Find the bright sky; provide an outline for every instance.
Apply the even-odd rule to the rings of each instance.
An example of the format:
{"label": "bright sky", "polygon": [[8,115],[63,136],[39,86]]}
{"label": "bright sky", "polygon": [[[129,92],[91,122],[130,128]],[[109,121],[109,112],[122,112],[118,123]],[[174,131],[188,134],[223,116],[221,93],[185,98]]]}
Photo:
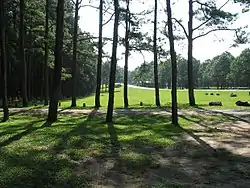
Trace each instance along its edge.
{"label": "bright sky", "polygon": [[[193,56],[198,59],[202,61],[211,58],[224,52],[225,51],[229,51],[235,56],[239,55],[243,49],[249,47],[246,45],[242,45],[236,48],[229,48],[233,43],[233,39],[234,33],[229,31],[221,31],[219,32],[215,32],[205,37],[200,38],[194,41],[194,52]],[[98,36],[98,29],[99,19],[98,10],[89,7],[85,7],[80,9],[80,16],[79,25],[82,30],[89,32],[94,36]],[[187,28],[188,10],[188,0],[177,0],[173,7],[173,16],[179,19],[183,19],[183,23]],[[133,52],[129,58],[129,70],[134,70],[138,66],[144,62],[144,58],[148,62],[153,61],[153,54],[147,52],[143,53],[144,57],[138,52]],[[145,4],[142,0],[133,0],[131,4],[131,12],[137,13],[146,10],[154,8],[154,0],[148,1],[144,0]],[[159,10],[158,17],[159,23],[158,27],[160,31],[163,21],[163,20],[167,20],[167,16],[162,10],[166,8],[166,0],[158,0],[159,3],[158,8]],[[247,25],[250,15],[250,13],[240,14],[240,15],[237,21],[230,27],[234,28]],[[176,51],[184,57],[187,58],[187,49],[186,40],[181,42],[176,43]],[[103,36],[112,38],[113,30],[113,19],[109,24],[105,25],[103,29]],[[223,10],[229,11],[235,13],[241,13],[241,7],[238,5],[229,3],[225,6]],[[124,66],[124,59],[122,53],[124,52],[124,48],[120,46],[118,49],[118,53],[117,55],[119,59],[118,65],[122,67]],[[149,22],[149,23],[143,25],[142,30],[144,32],[148,32],[153,38],[153,23]],[[111,55],[112,44],[110,43],[104,46],[104,51]],[[124,28],[121,24],[119,27],[119,34],[122,38],[125,32]],[[218,5],[220,6],[227,0],[218,0]],[[106,15],[104,18],[104,22],[109,19],[110,15]],[[100,1],[96,0],[92,5],[97,6]],[[194,20],[194,26],[199,24],[199,20]],[[146,17],[153,20],[153,13]],[[165,45],[161,44],[168,51],[168,42]],[[198,34],[200,33],[194,33],[194,36]],[[168,40],[166,37],[166,42]]]}

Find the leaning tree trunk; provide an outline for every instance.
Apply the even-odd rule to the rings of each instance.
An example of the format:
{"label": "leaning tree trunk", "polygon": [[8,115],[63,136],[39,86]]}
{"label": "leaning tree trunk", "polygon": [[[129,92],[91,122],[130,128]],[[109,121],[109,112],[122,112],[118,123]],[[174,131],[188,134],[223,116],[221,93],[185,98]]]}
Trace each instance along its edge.
{"label": "leaning tree trunk", "polygon": [[2,76],[1,80],[2,80],[1,84],[2,90],[2,99],[3,115],[3,122],[7,121],[9,117],[7,95],[7,64],[6,45],[6,37],[5,33],[6,31],[5,22],[5,18],[4,1],[2,0],[0,2],[0,16],[1,34],[1,66]]}
{"label": "leaning tree trunk", "polygon": [[22,97],[23,107],[27,107],[28,106],[27,89],[27,67],[25,59],[24,44],[24,0],[20,0],[20,24],[19,33],[20,47],[19,45],[20,51],[20,61],[22,65]]}
{"label": "leaning tree trunk", "polygon": [[172,67],[172,104],[172,124],[174,125],[178,125],[178,121],[177,106],[177,67],[176,58],[176,54],[174,46],[174,39],[172,21],[172,16],[171,5],[170,0],[167,0],[167,6],[168,24],[169,41],[170,47],[170,51]]}
{"label": "leaning tree trunk", "polygon": [[97,108],[101,107],[100,100],[101,81],[102,63],[102,48],[103,44],[102,39],[103,25],[102,27],[103,21],[103,0],[100,0],[99,13],[99,34],[98,51],[98,56],[97,73],[97,80],[96,87],[95,104],[95,108]]}
{"label": "leaning tree trunk", "polygon": [[114,0],[115,18],[114,25],[113,40],[112,51],[111,68],[110,72],[109,89],[109,97],[107,114],[106,118],[106,122],[111,123],[113,119],[114,98],[115,79],[116,71],[117,57],[117,53],[118,35],[119,17],[120,13],[119,8],[119,0]]}
{"label": "leaning tree trunk", "polygon": [[158,7],[157,7],[158,5],[157,0],[155,0],[155,5],[154,22],[154,43],[153,47],[154,53],[154,74],[155,90],[155,102],[157,107],[160,107],[160,101],[159,90],[158,73],[158,68],[157,51],[157,13]]}
{"label": "leaning tree trunk", "polygon": [[188,86],[189,102],[190,106],[195,106],[194,88],[193,75],[193,0],[189,0],[189,14],[188,31]]}
{"label": "leaning tree trunk", "polygon": [[46,5],[45,9],[46,13],[45,18],[45,37],[44,35],[45,41],[44,39],[45,43],[45,54],[44,59],[45,57],[44,62],[44,105],[46,106],[48,105],[49,91],[48,73],[48,57],[49,49],[48,42],[49,26],[49,0],[46,0]]}
{"label": "leaning tree trunk", "polygon": [[130,22],[130,18],[129,1],[131,0],[126,0],[127,5],[126,12],[126,16],[125,20],[126,24],[125,33],[125,57],[124,74],[124,108],[128,108],[129,104],[128,103],[128,64],[129,48],[129,39],[130,25],[129,20]]}
{"label": "leaning tree trunk", "polygon": [[58,0],[57,11],[56,31],[56,36],[55,53],[55,57],[54,74],[54,78],[53,83],[52,92],[50,100],[48,117],[47,121],[51,123],[56,121],[57,119],[57,113],[59,96],[61,84],[61,79],[62,63],[63,47],[64,27],[64,0]]}
{"label": "leaning tree trunk", "polygon": [[76,107],[76,98],[77,82],[77,78],[76,74],[77,74],[76,68],[77,60],[77,46],[78,30],[78,18],[79,4],[79,0],[76,0],[75,9],[75,13],[74,28],[73,45],[73,56],[72,73],[72,102],[71,107]]}

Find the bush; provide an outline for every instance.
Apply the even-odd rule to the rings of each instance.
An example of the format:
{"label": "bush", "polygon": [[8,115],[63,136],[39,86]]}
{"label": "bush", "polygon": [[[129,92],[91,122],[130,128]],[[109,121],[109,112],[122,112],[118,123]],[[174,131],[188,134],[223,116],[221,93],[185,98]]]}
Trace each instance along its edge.
{"label": "bush", "polygon": [[231,92],[230,97],[237,97],[237,94],[232,93]]}
{"label": "bush", "polygon": [[115,84],[115,88],[119,88],[123,86],[121,85],[123,84],[117,83]]}
{"label": "bush", "polygon": [[222,106],[222,102],[218,101],[214,102],[209,102],[209,106]]}
{"label": "bush", "polygon": [[238,106],[250,106],[249,102],[247,101],[237,101],[235,104]]}

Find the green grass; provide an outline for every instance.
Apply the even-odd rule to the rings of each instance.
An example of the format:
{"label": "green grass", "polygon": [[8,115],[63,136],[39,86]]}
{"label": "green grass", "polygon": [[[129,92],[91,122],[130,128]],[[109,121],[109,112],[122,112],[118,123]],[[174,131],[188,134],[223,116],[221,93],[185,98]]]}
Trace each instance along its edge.
{"label": "green grass", "polygon": [[[154,166],[154,157],[152,151],[158,149],[167,147],[175,143],[175,138],[182,135],[182,130],[177,127],[173,127],[170,123],[169,117],[161,116],[124,116],[115,118],[115,125],[107,125],[103,123],[106,117],[102,116],[91,117],[83,116],[60,116],[58,122],[49,127],[44,126],[44,117],[35,115],[17,115],[11,117],[9,122],[5,123],[1,123],[0,130],[0,187],[26,187],[88,187],[92,181],[90,172],[86,173],[80,172],[88,170],[87,167],[77,165],[90,157],[101,161],[111,159],[122,161],[126,166],[128,170],[135,174],[147,166]],[[184,127],[187,123],[187,120],[180,120]]]}
{"label": "green grass", "polygon": [[[160,166],[159,155],[168,158],[164,153],[170,147],[170,160],[173,153],[176,158],[182,156],[187,158],[186,151],[188,148],[193,149],[191,145],[185,146],[183,151],[183,144],[181,141],[186,138],[184,134],[186,130],[194,131],[191,126],[195,123],[204,123],[206,120],[217,124],[221,122],[233,122],[233,119],[221,115],[217,116],[198,115],[188,116],[180,116],[179,122],[182,128],[171,126],[171,116],[156,115],[114,116],[115,124],[104,124],[105,116],[64,115],[60,115],[58,122],[49,127],[44,124],[45,115],[19,114],[10,117],[10,121],[5,123],[0,123],[0,187],[3,188],[23,187],[27,188],[32,187],[56,187],[60,188],[69,187],[95,187],[96,184],[101,183],[101,185],[107,184],[108,180],[113,181],[116,176],[119,180],[119,175],[136,179],[142,183],[144,187],[148,186],[146,173],[150,171],[162,175],[162,179],[155,179],[150,187],[181,187],[179,182],[169,182],[164,177],[176,178],[170,175],[174,173],[183,173],[178,178],[182,178],[187,181],[186,177],[189,172],[184,171],[175,167],[179,163],[167,164],[169,165],[165,172],[160,172],[166,167]],[[194,160],[207,160],[207,153],[199,149]],[[177,148],[172,152],[171,148]],[[189,144],[185,140],[184,144]],[[97,177],[103,177],[99,180]]]}
{"label": "green grass", "polygon": [[[197,106],[206,108],[227,109],[231,109],[235,108],[240,109],[248,109],[243,107],[238,107],[234,104],[237,100],[250,101],[249,91],[247,90],[226,91],[220,90],[213,90],[209,91],[199,90],[195,90],[195,94]],[[129,88],[129,100],[130,108],[153,108],[157,107],[155,105],[154,90],[149,90],[133,88]],[[166,89],[167,90],[160,90],[161,105],[164,107],[169,108],[171,107],[171,91]],[[190,108],[188,104],[188,95],[187,90],[178,90],[178,100],[179,108]],[[115,108],[123,108],[123,88],[117,88],[115,94]],[[86,103],[88,109],[94,107],[94,95],[88,97],[82,98],[77,100],[77,105],[81,108],[83,103]],[[108,99],[108,93],[101,93],[101,104],[103,108],[107,107]],[[223,105],[222,107],[208,107],[208,103],[212,101],[221,101]],[[61,102],[62,108],[68,108],[71,104],[71,100],[65,100]],[[229,96],[232,92],[237,94],[237,97],[233,98]],[[142,107],[139,105],[141,101],[144,103],[144,106]],[[213,92],[215,95],[211,95],[209,94]],[[210,93],[206,96],[205,93]],[[221,95],[219,96],[216,95],[218,93]]]}

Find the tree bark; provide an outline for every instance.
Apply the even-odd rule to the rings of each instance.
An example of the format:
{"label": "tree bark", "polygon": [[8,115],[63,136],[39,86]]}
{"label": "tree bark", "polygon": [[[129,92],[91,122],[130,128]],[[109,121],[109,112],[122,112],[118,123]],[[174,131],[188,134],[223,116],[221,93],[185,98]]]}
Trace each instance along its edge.
{"label": "tree bark", "polygon": [[24,44],[24,10],[25,6],[24,4],[24,0],[20,0],[20,26],[19,30],[20,48],[20,61],[22,65],[22,99],[23,107],[27,107],[28,106],[27,89],[27,67],[25,59]]}
{"label": "tree bark", "polygon": [[48,72],[48,57],[49,49],[48,42],[49,26],[49,0],[46,0],[46,5],[45,9],[46,13],[45,18],[45,37],[44,35],[45,41],[45,54],[44,59],[45,57],[44,62],[44,106],[47,106],[48,104],[49,93],[49,89]]}
{"label": "tree bark", "polygon": [[109,89],[109,97],[107,114],[106,118],[106,122],[108,123],[112,123],[113,119],[114,98],[115,77],[116,73],[117,57],[117,52],[118,36],[119,18],[120,13],[119,6],[119,0],[114,0],[115,18],[114,22],[113,41],[112,49],[111,68],[110,72]]}
{"label": "tree bark", "polygon": [[177,71],[176,54],[174,44],[174,39],[172,21],[172,16],[171,5],[170,0],[167,0],[167,5],[168,23],[168,29],[169,37],[170,51],[172,67],[172,93],[171,91],[172,97],[172,124],[176,126],[178,125],[178,121],[177,106]]}
{"label": "tree bark", "polygon": [[76,69],[77,59],[77,46],[78,30],[78,18],[79,4],[79,0],[76,0],[75,7],[75,13],[74,28],[73,45],[73,56],[72,73],[72,102],[71,107],[76,107],[76,99],[77,83],[77,73]]}
{"label": "tree bark", "polygon": [[188,84],[189,102],[190,106],[195,106],[194,88],[193,77],[193,0],[189,0],[189,14],[188,31]]}
{"label": "tree bark", "polygon": [[64,0],[58,0],[57,8],[57,12],[56,31],[56,35],[55,54],[54,77],[53,82],[52,92],[49,104],[49,110],[48,117],[47,121],[51,123],[56,121],[57,119],[57,115],[59,96],[61,84],[61,79],[62,63],[63,47],[64,27]]}
{"label": "tree bark", "polygon": [[157,107],[160,107],[160,97],[159,90],[158,73],[158,67],[157,50],[157,15],[158,5],[157,0],[155,0],[155,4],[154,17],[154,38],[153,36],[154,43],[153,47],[154,55],[154,74],[155,90],[155,102]]}
{"label": "tree bark", "polygon": [[97,73],[97,80],[96,87],[95,104],[95,108],[97,108],[101,107],[100,101],[101,85],[101,80],[102,64],[102,51],[103,43],[102,39],[103,25],[102,27],[103,21],[103,0],[100,0],[99,11],[99,33],[98,50],[98,56]]}
{"label": "tree bark", "polygon": [[26,56],[27,62],[26,61],[27,67],[27,71],[28,69],[27,74],[27,81],[28,85],[27,86],[28,100],[29,100],[31,101],[33,96],[32,93],[33,95],[32,91],[33,87],[32,89],[32,74],[33,76],[32,71],[32,64],[30,60],[30,54],[29,54]]}
{"label": "tree bark", "polygon": [[4,4],[4,0],[1,0],[0,3],[0,16],[1,34],[1,63],[2,79],[1,77],[2,83],[1,82],[2,88],[2,98],[3,116],[3,120],[1,121],[6,122],[9,118],[8,104],[7,91],[7,64],[6,45],[5,41],[6,39],[5,13]]}
{"label": "tree bark", "polygon": [[129,40],[130,24],[130,18],[129,1],[131,0],[126,0],[127,5],[126,12],[126,16],[125,21],[126,25],[125,32],[125,57],[124,74],[124,108],[128,108],[129,104],[128,103],[128,64],[129,48]]}

